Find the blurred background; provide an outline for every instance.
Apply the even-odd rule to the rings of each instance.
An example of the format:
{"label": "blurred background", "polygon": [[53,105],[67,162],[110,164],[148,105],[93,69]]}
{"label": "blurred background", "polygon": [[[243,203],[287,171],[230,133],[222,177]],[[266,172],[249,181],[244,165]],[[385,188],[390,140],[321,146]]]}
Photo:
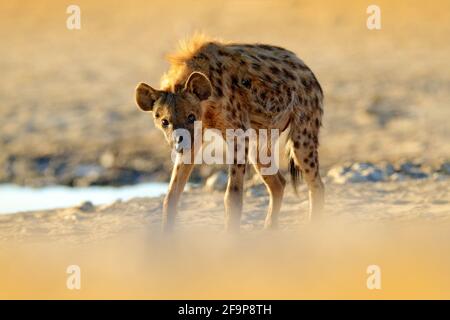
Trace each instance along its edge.
{"label": "blurred background", "polygon": [[[106,1],[25,0],[0,2],[0,213],[61,207],[65,209],[0,215],[0,297],[51,298],[285,298],[448,298],[450,285],[448,248],[450,207],[449,179],[450,175],[450,1],[386,0],[369,1],[355,0],[286,0]],[[140,80],[158,86],[161,74],[169,67],[164,56],[176,48],[177,42],[197,32],[235,42],[266,43],[285,47],[297,53],[314,71],[325,92],[325,111],[320,150],[322,176],[337,183],[326,182],[327,226],[319,228],[307,224],[307,191],[304,183],[298,198],[288,188],[284,199],[280,225],[293,233],[260,234],[268,202],[264,188],[246,188],[242,235],[235,238],[223,237],[223,194],[194,188],[182,200],[178,226],[187,231],[168,241],[159,237],[162,197],[134,199],[128,202],[114,200],[140,196],[158,196],[165,192],[172,164],[163,134],[155,129],[150,115],[139,112],[134,102],[134,88]],[[66,266],[76,264],[82,266],[82,292],[66,289]],[[379,264],[383,273],[383,291],[367,290],[367,265]],[[81,8],[81,30],[66,29],[66,8],[73,3]],[[381,8],[381,30],[368,30],[366,9],[374,3]],[[219,167],[197,167],[191,181],[201,184]],[[337,217],[352,221],[344,224],[334,223]]]}
{"label": "blurred background", "polygon": [[[261,42],[285,47],[297,53],[315,72],[325,91],[325,115],[320,148],[322,169],[348,161],[403,161],[407,159],[433,164],[449,158],[450,72],[449,16],[450,5],[449,1],[376,1],[381,10],[382,30],[368,30],[366,9],[373,2],[361,1],[264,0],[194,1],[63,1],[41,0],[37,1],[3,1],[0,5],[0,71],[0,182],[37,186],[55,184],[74,186],[105,185],[124,185],[147,181],[168,181],[171,165],[169,151],[161,133],[155,130],[150,116],[137,111],[133,98],[135,85],[141,80],[158,86],[160,76],[169,67],[164,55],[176,48],[177,42],[199,31],[211,36],[238,42]],[[81,9],[81,30],[67,30],[66,25],[66,7],[76,3]],[[198,181],[218,168],[206,167],[196,169],[192,181]]]}

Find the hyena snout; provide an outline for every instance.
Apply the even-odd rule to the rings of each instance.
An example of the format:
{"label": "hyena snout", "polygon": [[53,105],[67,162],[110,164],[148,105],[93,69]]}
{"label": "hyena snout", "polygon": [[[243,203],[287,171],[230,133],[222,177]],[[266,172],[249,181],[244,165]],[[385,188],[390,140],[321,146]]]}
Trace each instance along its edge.
{"label": "hyena snout", "polygon": [[172,144],[176,152],[181,153],[185,150],[190,150],[193,143],[192,135],[190,131],[186,129],[175,129],[172,135]]}

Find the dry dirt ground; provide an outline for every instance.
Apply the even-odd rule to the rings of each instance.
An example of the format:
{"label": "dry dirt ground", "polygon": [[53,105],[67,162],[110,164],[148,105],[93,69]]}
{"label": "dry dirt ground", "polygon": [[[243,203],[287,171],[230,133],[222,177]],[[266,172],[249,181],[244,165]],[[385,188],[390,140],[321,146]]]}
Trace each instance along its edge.
{"label": "dry dirt ground", "polygon": [[[47,241],[58,241],[64,243],[90,243],[139,230],[160,234],[162,197],[156,198],[138,198],[125,202],[118,201],[112,204],[94,207],[84,206],[54,210],[0,215],[0,239],[7,242],[11,240],[20,242]],[[407,223],[440,224],[450,224],[450,197],[448,180],[436,181],[423,180],[418,181],[367,183],[341,185],[327,184],[326,211],[326,219],[336,219],[359,223],[364,222],[409,224]],[[201,189],[193,189],[183,194],[178,217],[178,229],[183,230],[197,229],[205,231],[223,231],[224,220],[223,192],[206,192]],[[304,184],[299,190],[298,197],[289,188],[284,199],[280,218],[281,230],[296,230],[301,226],[309,224],[305,220],[308,208],[307,189]],[[252,233],[262,231],[269,198],[263,188],[247,190],[244,202],[244,211],[242,221],[242,230]]]}
{"label": "dry dirt ground", "polygon": [[[199,189],[186,192],[181,203],[176,230],[173,234],[163,236],[160,232],[162,198],[145,198],[94,208],[72,208],[43,212],[34,212],[0,216],[0,298],[89,299],[93,298],[186,299],[289,299],[342,298],[388,299],[397,298],[448,299],[450,290],[450,237],[450,200],[447,182],[422,181],[370,183],[346,185],[328,185],[326,214],[322,223],[309,225],[304,219],[307,208],[305,187],[299,198],[288,192],[283,203],[280,231],[274,232],[263,231],[262,227],[268,202],[267,195],[246,195],[242,231],[239,235],[228,235],[223,232],[223,216],[222,193],[218,192],[207,194]],[[73,264],[81,268],[81,290],[69,290],[66,285],[68,277],[67,268]],[[369,290],[367,284],[371,266],[376,266],[381,273],[381,289]]]}

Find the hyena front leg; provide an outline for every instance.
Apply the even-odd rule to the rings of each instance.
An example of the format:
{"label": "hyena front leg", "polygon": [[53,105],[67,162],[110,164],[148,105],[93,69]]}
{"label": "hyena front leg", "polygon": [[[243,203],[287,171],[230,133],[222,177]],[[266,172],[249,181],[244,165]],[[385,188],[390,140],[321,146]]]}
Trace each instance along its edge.
{"label": "hyena front leg", "polygon": [[231,164],[229,167],[229,176],[227,188],[225,194],[225,225],[226,231],[231,232],[236,232],[239,230],[243,203],[243,192],[244,178],[246,166],[245,164]]}
{"label": "hyena front leg", "polygon": [[194,165],[193,163],[188,164],[183,162],[183,159],[181,155],[178,155],[175,163],[173,168],[170,182],[168,192],[164,200],[163,207],[163,224],[162,222],[163,231],[167,232],[172,230],[173,228],[177,211],[178,202],[181,195],[193,169]]}
{"label": "hyena front leg", "polygon": [[248,115],[244,113],[240,113],[240,120],[236,119],[225,125],[225,128],[230,128],[234,129],[230,133],[223,129],[222,132],[227,144],[227,164],[230,159],[234,159],[233,160],[229,167],[228,185],[225,193],[225,197],[224,201],[225,205],[225,230],[231,233],[239,231],[243,202],[244,177],[248,160],[249,146],[249,139],[246,135],[246,131],[249,127]]}

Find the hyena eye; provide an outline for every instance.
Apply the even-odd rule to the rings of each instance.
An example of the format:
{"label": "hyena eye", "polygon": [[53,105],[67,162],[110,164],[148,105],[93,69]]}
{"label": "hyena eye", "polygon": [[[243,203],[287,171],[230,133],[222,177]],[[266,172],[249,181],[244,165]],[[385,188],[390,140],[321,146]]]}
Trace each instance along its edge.
{"label": "hyena eye", "polygon": [[188,121],[188,123],[194,123],[196,119],[195,115],[191,114],[190,114],[187,119]]}
{"label": "hyena eye", "polygon": [[161,122],[162,127],[164,128],[168,127],[169,123],[170,122],[166,119],[163,119]]}

